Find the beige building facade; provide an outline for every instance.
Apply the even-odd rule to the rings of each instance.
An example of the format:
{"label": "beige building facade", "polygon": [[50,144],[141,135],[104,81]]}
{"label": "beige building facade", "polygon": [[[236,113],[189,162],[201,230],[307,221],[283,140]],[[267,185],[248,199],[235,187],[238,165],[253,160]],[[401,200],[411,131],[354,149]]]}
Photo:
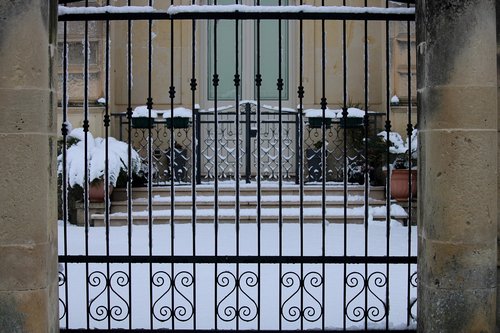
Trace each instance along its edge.
{"label": "beige building facade", "polygon": [[[388,43],[384,22],[368,21],[366,41],[368,58],[365,62],[365,22],[346,21],[345,34],[342,21],[326,21],[324,26],[325,46],[325,63],[324,86],[322,72],[323,59],[322,22],[304,21],[303,36],[299,36],[299,22],[286,20],[282,24],[282,76],[285,82],[282,100],[283,107],[297,109],[299,105],[297,94],[300,77],[300,61],[303,65],[304,109],[320,108],[324,90],[329,109],[340,109],[344,103],[344,76],[345,82],[346,105],[358,107],[385,114],[388,110],[393,130],[405,137],[409,111],[412,125],[416,125],[416,85],[415,30],[414,22],[390,22]],[[88,93],[90,130],[97,136],[104,136],[103,116],[105,107],[96,100],[105,97],[106,72],[105,67],[106,47],[109,47],[109,107],[111,113],[126,112],[130,96],[131,107],[146,104],[148,96],[148,80],[151,79],[151,95],[155,109],[170,109],[169,86],[175,86],[174,106],[192,107],[191,81],[192,75],[192,21],[174,21],[173,44],[171,40],[171,22],[159,20],[152,23],[151,44],[151,73],[149,73],[149,26],[147,21],[134,21],[130,28],[130,61],[128,46],[129,31],[127,21],[110,22],[109,45],[106,41],[105,22],[89,22],[88,29]],[[68,59],[67,94],[69,119],[75,128],[81,125],[83,115],[84,79],[84,22],[67,22]],[[213,22],[200,21],[196,23],[195,42],[195,77],[197,81],[194,103],[204,110],[214,107],[212,79],[213,71]],[[218,106],[233,105],[235,97],[233,82],[235,63],[234,21],[221,21],[218,36],[218,68],[220,80]],[[262,104],[274,106],[278,104],[276,85],[278,64],[277,43],[277,23],[263,22],[261,28],[261,71],[263,75]],[[256,22],[244,21],[240,23],[239,57],[241,81],[240,100],[256,100],[255,78],[256,68]],[[62,50],[64,30],[61,22],[59,26],[60,101],[62,96]],[[303,60],[299,59],[299,38],[303,39]],[[163,2],[157,2],[155,9],[166,10],[169,6]],[[171,45],[173,45],[173,82],[171,82]],[[353,1],[350,5],[363,7],[363,1]],[[113,5],[125,5],[126,1],[113,1]],[[396,95],[399,103],[389,102]],[[129,60],[131,68],[130,83],[128,70]],[[328,5],[343,5],[340,1]],[[345,68],[343,63],[345,38]],[[62,111],[57,118],[62,123]],[[319,1],[306,4],[320,5]],[[115,124],[114,136],[118,135]],[[379,6],[386,6],[381,0]],[[97,0],[95,6],[102,5]],[[266,72],[273,72],[267,77]]]}

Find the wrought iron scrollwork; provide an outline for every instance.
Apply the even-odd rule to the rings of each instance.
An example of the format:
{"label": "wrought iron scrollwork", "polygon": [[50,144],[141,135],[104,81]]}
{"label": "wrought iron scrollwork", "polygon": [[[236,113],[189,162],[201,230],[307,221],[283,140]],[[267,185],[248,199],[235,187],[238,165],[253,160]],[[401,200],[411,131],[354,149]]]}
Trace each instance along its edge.
{"label": "wrought iron scrollwork", "polygon": [[[237,278],[232,272],[224,271],[219,274],[217,278],[217,285],[228,290],[225,295],[217,305],[217,314],[220,319],[227,322],[234,320],[236,318],[246,322],[251,322],[257,317],[259,310],[257,303],[253,299],[250,294],[251,289],[257,287],[259,282],[258,277],[253,271],[247,271],[243,273]],[[237,292],[246,297],[240,297],[239,304],[233,305],[230,300],[230,296]]]}
{"label": "wrought iron scrollwork", "polygon": [[[408,313],[410,318],[415,321],[417,320],[416,308],[417,301],[417,297],[410,299]],[[416,288],[417,288],[418,284],[418,276],[417,272],[414,272],[410,277],[410,283],[411,287]]]}
{"label": "wrought iron scrollwork", "polygon": [[194,283],[194,278],[192,274],[186,271],[182,271],[177,274],[174,279],[174,288],[177,293],[181,296],[183,304],[176,306],[174,310],[174,316],[176,320],[183,321],[187,321],[193,316],[194,312],[194,307],[192,302],[187,298],[183,292],[183,289],[192,287]]}
{"label": "wrought iron scrollwork", "polygon": [[[67,314],[67,305],[63,299],[59,297],[59,320],[62,320]],[[62,288],[67,282],[66,276],[63,271],[59,271],[58,274],[58,282],[59,290],[62,290]]]}
{"label": "wrought iron scrollwork", "polygon": [[167,321],[172,317],[172,310],[170,306],[166,305],[161,305],[162,299],[165,299],[167,294],[169,293],[172,288],[172,280],[169,274],[163,271],[157,271],[152,277],[152,283],[154,287],[161,288],[167,288],[156,300],[153,304],[152,313],[155,319],[162,322]]}
{"label": "wrought iron scrollwork", "polygon": [[[376,294],[376,288],[382,288],[387,285],[387,276],[381,272],[374,272],[369,275],[367,279],[359,272],[351,272],[346,278],[345,284],[350,288],[359,288],[356,294],[347,304],[345,308],[346,315],[348,319],[354,322],[359,322],[366,319],[373,322],[381,322],[387,315],[387,304]],[[359,305],[362,301],[360,296],[365,293],[369,293],[372,297],[368,298],[369,300],[367,306]],[[370,305],[373,301],[373,297],[378,304]]]}
{"label": "wrought iron scrollwork", "polygon": [[[153,304],[152,312],[155,319],[159,321],[164,322],[174,318],[179,321],[184,322],[192,318],[194,312],[194,308],[193,304],[186,295],[186,289],[191,288],[194,283],[194,277],[190,272],[182,271],[176,274],[173,281],[170,274],[164,271],[157,271],[152,278],[152,283],[154,287],[162,289],[163,293],[159,296]],[[164,304],[173,290],[181,298],[176,298],[176,300],[179,304],[172,310],[173,304]]]}
{"label": "wrought iron scrollwork", "polygon": [[[91,318],[97,321],[102,321],[108,318],[110,318],[115,321],[122,321],[129,317],[130,309],[130,305],[120,294],[118,288],[124,288],[128,286],[130,282],[128,274],[123,271],[116,271],[107,278],[106,274],[100,271],[95,271],[90,274],[88,280],[89,286],[97,289],[98,291],[97,295],[91,299],[88,305],[89,313]],[[109,301],[109,309],[105,297],[102,297],[108,289],[114,296],[118,297],[120,304],[113,305]]]}
{"label": "wrought iron scrollwork", "polygon": [[[292,290],[291,294],[283,303],[281,307],[281,312],[284,319],[290,322],[294,322],[302,318],[310,322],[314,322],[320,319],[323,314],[323,307],[320,301],[315,297],[313,292],[314,288],[320,288],[323,284],[323,277],[317,272],[308,272],[302,279],[296,272],[286,272],[281,279],[281,285]],[[300,292],[302,288],[304,294],[302,294],[308,298],[300,301]],[[295,304],[303,304],[303,307]]]}

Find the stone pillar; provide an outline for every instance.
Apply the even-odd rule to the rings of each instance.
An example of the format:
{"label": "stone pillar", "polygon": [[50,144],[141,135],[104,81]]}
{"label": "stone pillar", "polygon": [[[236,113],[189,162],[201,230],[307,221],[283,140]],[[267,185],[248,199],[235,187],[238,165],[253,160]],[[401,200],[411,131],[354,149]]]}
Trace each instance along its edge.
{"label": "stone pillar", "polygon": [[16,1],[0,1],[0,193],[0,332],[57,332],[59,328],[58,315],[57,227],[56,196],[56,165],[55,161],[56,147],[55,109],[57,104],[53,63],[57,52],[56,42],[57,0],[20,0]]}
{"label": "stone pillar", "polygon": [[418,108],[420,135],[418,216],[419,230],[418,332],[495,332],[496,303],[497,221],[497,152],[497,98],[495,0],[426,0],[417,2]]}
{"label": "stone pillar", "polygon": [[[500,5],[496,4],[496,17],[497,39],[497,99],[498,121],[498,125],[497,130],[499,131],[498,136],[498,163],[497,186],[498,190],[497,197],[500,192]],[[497,307],[497,332],[500,332],[500,204],[497,208],[498,210],[497,216],[498,220],[498,225],[497,249]]]}

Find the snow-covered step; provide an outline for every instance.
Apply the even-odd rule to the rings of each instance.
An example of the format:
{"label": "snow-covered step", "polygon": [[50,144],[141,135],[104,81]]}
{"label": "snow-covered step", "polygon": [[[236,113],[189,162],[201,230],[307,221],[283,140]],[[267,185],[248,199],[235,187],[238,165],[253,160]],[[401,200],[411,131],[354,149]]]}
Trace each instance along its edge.
{"label": "snow-covered step", "polygon": [[[152,199],[153,210],[163,210],[170,209],[172,197],[156,195]],[[300,195],[285,195],[281,197],[281,206],[285,208],[295,208],[300,207]],[[196,202],[196,207],[200,209],[214,209],[215,197],[206,195],[208,196],[199,196],[195,198]],[[280,204],[280,196],[276,195],[266,195],[261,197],[261,207],[266,208],[278,208]],[[174,205],[175,209],[187,209],[193,206],[193,198],[189,196],[174,196]],[[322,195],[308,195],[303,197],[303,207],[322,207]],[[256,208],[257,204],[257,196],[239,196],[239,208]],[[235,196],[218,196],[218,208],[234,208],[236,204],[236,200]],[[326,207],[338,207],[344,205],[344,196],[325,196]],[[363,206],[365,201],[364,196],[357,196],[349,195],[347,202],[347,208],[353,208]],[[132,211],[138,211],[147,210],[149,204],[147,199],[143,198],[139,198],[132,201]],[[111,213],[128,211],[128,201],[113,201],[111,207]],[[370,206],[379,206],[385,204],[385,200],[369,199]]]}
{"label": "snow-covered step", "polygon": [[[364,207],[358,207],[356,208],[348,208],[345,215],[344,208],[326,208],[325,213],[325,218],[328,223],[364,223],[365,219]],[[315,207],[311,208],[303,207],[303,214],[305,223],[321,223],[323,219],[322,209]],[[275,208],[261,208],[261,223],[278,223],[279,210]],[[215,209],[196,209],[196,223],[214,223]],[[169,223],[171,219],[171,210],[153,210],[151,216],[151,220],[153,224]],[[288,208],[281,211],[283,222],[288,223],[299,223],[300,208]],[[239,221],[242,223],[257,223],[257,209],[239,209]],[[217,221],[220,223],[235,223],[236,219],[236,210],[234,209],[219,209]],[[177,223],[192,223],[192,209],[179,209],[174,211],[174,221]],[[132,212],[132,224],[147,224],[150,220],[149,211],[142,211]],[[109,216],[110,225],[124,225],[128,224],[128,213],[111,213]],[[369,209],[368,220],[385,220],[386,208],[382,206]],[[407,215],[403,208],[397,205],[391,205],[391,214],[393,219],[399,220],[403,220],[407,219]],[[105,214],[91,214],[91,225],[103,225],[105,220]]]}
{"label": "snow-covered step", "polygon": [[[235,196],[236,194],[234,182],[220,182],[218,192],[219,196]],[[325,187],[325,194],[328,196],[344,196],[344,188],[343,184],[329,183]],[[279,188],[277,182],[264,182],[261,186],[261,195],[279,195]],[[257,186],[255,183],[247,184],[242,182],[240,185],[240,196],[257,196]],[[300,191],[300,186],[294,183],[283,183],[281,192],[282,196],[291,195],[299,195]],[[202,184],[196,186],[196,196],[214,196],[214,184]],[[323,184],[306,184],[303,188],[304,195],[322,195],[323,191]],[[374,199],[384,200],[385,196],[385,190],[384,186],[369,186],[369,196]],[[149,190],[147,187],[133,187],[131,195],[133,199],[142,198],[148,198]],[[164,197],[170,197],[170,186],[155,186],[151,189],[153,197],[158,195]],[[192,188],[189,184],[182,186],[175,186],[174,190],[175,196],[192,196]],[[365,190],[365,186],[361,185],[348,185],[346,194],[351,195],[364,196]],[[127,200],[127,190],[123,188],[117,188],[113,190],[112,201],[123,201]]]}

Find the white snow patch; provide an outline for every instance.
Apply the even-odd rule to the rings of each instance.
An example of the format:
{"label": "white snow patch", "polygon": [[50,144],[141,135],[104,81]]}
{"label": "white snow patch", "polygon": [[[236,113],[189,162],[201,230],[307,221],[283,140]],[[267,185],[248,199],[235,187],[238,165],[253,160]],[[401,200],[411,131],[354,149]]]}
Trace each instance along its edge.
{"label": "white snow patch", "polygon": [[[176,118],[174,117],[192,118],[192,111],[193,110],[182,107],[178,107],[173,109],[173,117]],[[159,110],[160,113],[163,113],[163,118],[167,119],[172,117],[172,113],[170,109],[166,110]]]}
{"label": "white snow patch", "polygon": [[[308,109],[304,111],[304,115],[309,118],[322,118],[323,116],[323,110],[321,109]],[[332,119],[337,117],[337,114],[338,110],[334,110],[326,109],[325,112],[325,118],[332,118]]]}
{"label": "white snow patch", "polygon": [[91,7],[69,7],[58,5],[58,15],[79,14],[93,14],[116,13],[148,13],[157,12],[157,10],[150,6],[113,6]]}
{"label": "white snow patch", "polygon": [[[148,106],[137,106],[134,110],[132,114],[133,119],[134,118],[145,117],[149,117],[149,111],[147,107]],[[151,118],[155,118],[159,115],[158,114],[156,110],[151,110]]]}
{"label": "white snow patch", "polygon": [[400,100],[398,96],[397,95],[393,95],[395,96],[392,96],[391,101],[390,99],[391,104],[399,104]]}
{"label": "white snow patch", "polygon": [[[348,114],[347,117],[358,118],[362,118],[364,117],[366,113],[365,111],[358,108],[351,107],[347,109]],[[337,117],[340,118],[342,118],[342,112],[338,113],[337,112]],[[368,112],[370,112],[369,110]]]}
{"label": "white snow patch", "polygon": [[204,13],[208,12],[215,13],[228,13],[232,12],[255,13],[327,13],[350,14],[415,14],[415,8],[393,8],[371,7],[334,6],[313,6],[309,5],[287,6],[259,6],[237,5],[190,5],[188,6],[170,6],[166,13],[173,15],[184,13]]}

